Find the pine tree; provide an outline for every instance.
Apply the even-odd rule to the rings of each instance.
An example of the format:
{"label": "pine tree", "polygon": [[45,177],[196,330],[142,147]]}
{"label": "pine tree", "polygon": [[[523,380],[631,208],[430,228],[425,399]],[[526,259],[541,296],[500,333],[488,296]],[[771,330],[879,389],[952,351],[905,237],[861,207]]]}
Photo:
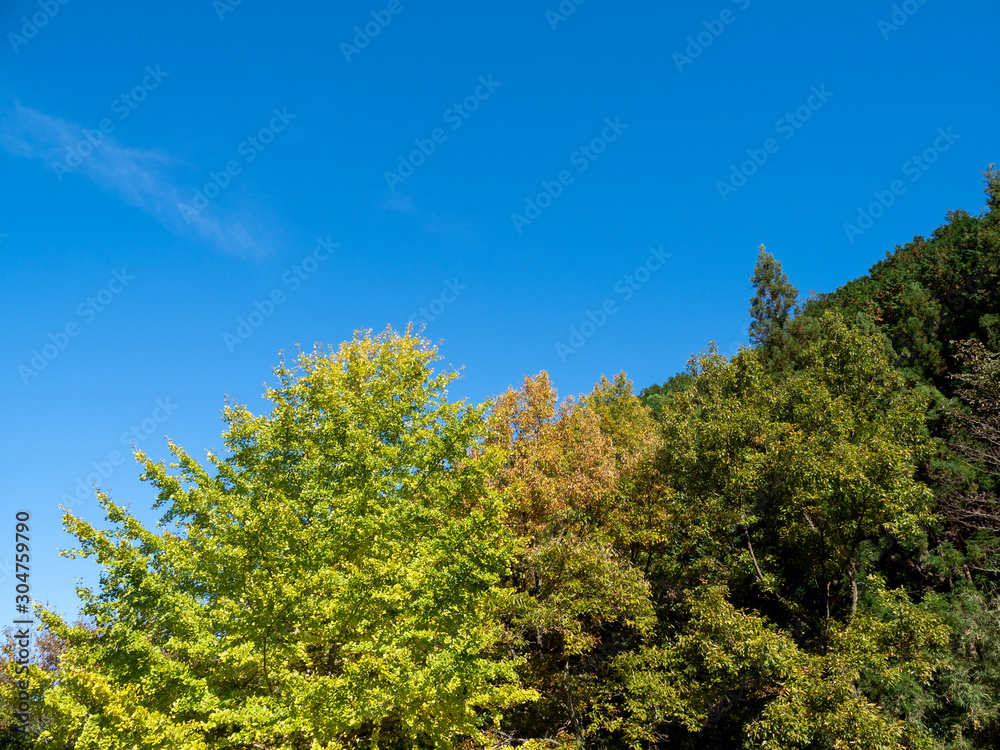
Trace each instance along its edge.
{"label": "pine tree", "polygon": [[752,321],[749,329],[750,339],[753,344],[765,344],[776,335],[780,335],[785,331],[790,314],[797,303],[798,290],[790,283],[779,262],[761,244],[752,279],[755,292],[749,311]]}

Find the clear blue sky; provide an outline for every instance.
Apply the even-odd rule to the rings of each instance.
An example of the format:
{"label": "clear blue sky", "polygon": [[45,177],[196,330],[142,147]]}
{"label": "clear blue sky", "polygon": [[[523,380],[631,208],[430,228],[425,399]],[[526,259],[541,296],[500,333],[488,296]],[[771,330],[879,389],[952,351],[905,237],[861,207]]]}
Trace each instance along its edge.
{"label": "clear blue sky", "polygon": [[[479,402],[544,369],[565,395],[588,390],[601,375],[625,370],[639,388],[666,379],[714,338],[726,354],[745,342],[750,274],[761,242],[778,257],[800,291],[828,291],[863,273],[896,245],[933,231],[949,208],[983,209],[981,170],[1000,157],[995,62],[1000,3],[987,0],[818,4],[717,0],[670,4],[603,0],[493,3],[354,0],[339,3],[185,0],[169,3],[10,0],[0,7],[0,234],[3,424],[0,481],[0,565],[12,560],[14,511],[26,507],[34,516],[32,594],[66,612],[75,611],[74,576],[96,586],[96,567],[55,556],[74,541],[62,530],[59,506],[97,468],[111,469],[100,484],[151,524],[153,492],[138,481],[128,442],[163,458],[166,434],[196,455],[221,447],[219,413],[228,394],[256,409],[280,350],[348,339],[354,329],[396,327],[421,316],[448,363],[466,368],[453,393]],[[0,570],[0,613],[11,611],[15,580]],[[850,230],[878,192],[890,206]],[[73,512],[100,523],[100,508],[90,495]]]}

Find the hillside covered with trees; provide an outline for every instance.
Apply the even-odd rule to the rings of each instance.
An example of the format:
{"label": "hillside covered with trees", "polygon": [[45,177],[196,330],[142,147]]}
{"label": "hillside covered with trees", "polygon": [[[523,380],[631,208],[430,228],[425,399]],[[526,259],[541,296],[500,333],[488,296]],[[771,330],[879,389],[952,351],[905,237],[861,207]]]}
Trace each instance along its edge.
{"label": "hillside covered with trees", "polygon": [[[199,460],[171,443],[171,465],[137,454],[164,516],[156,529],[145,528],[116,499],[99,494],[110,531],[66,513],[65,525],[104,570],[99,590],[84,593],[85,621],[72,626],[44,607],[43,657],[29,671],[32,717],[24,746],[79,750],[522,748],[970,749],[1000,747],[1000,190],[1000,171],[986,173],[987,210],[978,216],[955,210],[929,238],[916,237],[841,289],[802,301],[777,260],[762,247],[752,274],[751,347],[725,358],[711,345],[680,372],[636,394],[626,374],[602,378],[587,395],[561,399],[544,371],[483,405],[450,401],[447,388],[457,373],[435,369],[436,348],[413,332],[360,333],[337,349],[306,351],[277,367],[267,415],[231,402],[224,411],[226,453]],[[15,745],[18,686],[9,642],[0,694],[4,744]]]}

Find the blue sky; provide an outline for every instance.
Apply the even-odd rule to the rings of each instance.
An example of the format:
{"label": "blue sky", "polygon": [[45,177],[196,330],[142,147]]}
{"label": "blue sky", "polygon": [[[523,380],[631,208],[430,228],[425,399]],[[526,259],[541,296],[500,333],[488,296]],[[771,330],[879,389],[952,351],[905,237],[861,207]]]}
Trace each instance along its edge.
{"label": "blue sky", "polygon": [[352,331],[423,320],[448,364],[465,368],[452,393],[479,402],[545,369],[564,395],[588,390],[601,375],[625,370],[639,388],[666,379],[714,338],[726,354],[747,341],[749,278],[760,243],[776,255],[800,291],[828,291],[862,274],[896,245],[933,231],[949,209],[983,210],[981,171],[1000,158],[995,70],[1000,4],[993,0],[769,4],[756,0],[661,3],[553,0],[485,5],[415,0],[275,3],[190,0],[162,3],[13,0],[0,7],[0,247],[4,421],[0,499],[0,611],[10,611],[16,590],[12,572],[14,511],[32,512],[32,594],[65,612],[75,611],[74,578],[95,587],[95,566],[57,557],[55,549],[73,547],[57,506],[81,490],[73,512],[101,523],[91,477],[151,524],[153,492],[139,482],[128,443],[165,458],[167,435],[197,456],[221,447],[219,414],[227,395],[256,409],[280,350],[350,339]]}

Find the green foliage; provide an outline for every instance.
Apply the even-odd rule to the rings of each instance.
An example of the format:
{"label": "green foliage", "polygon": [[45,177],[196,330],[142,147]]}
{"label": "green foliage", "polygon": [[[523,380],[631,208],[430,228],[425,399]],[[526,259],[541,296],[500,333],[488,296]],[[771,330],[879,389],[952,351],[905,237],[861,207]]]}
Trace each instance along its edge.
{"label": "green foliage", "polygon": [[498,585],[511,561],[512,548],[503,532],[501,504],[487,481],[496,467],[496,455],[479,447],[486,432],[482,409],[447,403],[446,387],[454,372],[433,373],[434,349],[427,342],[389,332],[377,337],[362,334],[332,353],[301,354],[295,365],[277,368],[278,385],[266,391],[274,410],[259,417],[235,403],[225,409],[227,459],[209,455],[214,476],[174,444],[175,472],[140,455],[166,513],[156,532],[146,530],[123,508],[101,494],[101,502],[116,531],[102,531],[67,513],[66,524],[83,545],[79,552],[103,564],[102,592],[87,596],[87,610],[100,628],[97,638],[65,630],[70,644],[57,682],[45,694],[46,706],[57,718],[41,738],[55,748],[229,748],[452,747],[461,737],[479,738],[506,705],[532,696],[516,686],[515,661],[498,660],[492,650],[501,634],[495,614],[502,598]]}
{"label": "green foliage", "polygon": [[658,419],[661,414],[665,405],[673,395],[686,389],[694,383],[694,378],[690,373],[682,372],[674,375],[661,385],[648,386],[640,392],[639,398],[642,403],[651,409],[652,414]]}
{"label": "green foliage", "polygon": [[[1000,745],[1000,212],[1000,172],[986,171],[987,212],[977,217],[955,210],[929,239],[914,238],[853,282],[796,307],[797,291],[762,245],[754,271],[751,337],[756,345],[728,359],[711,344],[680,373],[635,395],[626,374],[601,379],[589,394],[561,400],[544,371],[480,407],[447,401],[447,387],[456,373],[434,371],[435,347],[409,333],[358,334],[336,351],[317,350],[278,367],[267,415],[230,403],[224,411],[226,458],[210,454],[204,466],[175,444],[170,466],[138,454],[165,516],[151,530],[101,492],[109,531],[67,513],[64,521],[86,555],[104,566],[99,591],[82,591],[91,625],[69,626],[43,607],[45,660],[28,671],[28,691],[38,702],[33,745],[57,749],[300,750],[446,748],[682,748],[969,750]],[[18,689],[8,647],[0,672],[0,732],[9,729]]]}
{"label": "green foliage", "polygon": [[621,503],[621,493],[636,489],[636,476],[648,443],[656,444],[652,419],[634,395],[625,375],[603,381],[578,403],[569,398],[559,403],[547,375],[542,373],[496,399],[492,410],[493,439],[507,455],[506,465],[498,473],[500,489],[510,509],[509,526],[519,539],[518,561],[510,581],[515,589],[507,614],[512,652],[524,656],[524,683],[538,692],[542,699],[513,713],[506,728],[513,736],[540,738],[559,744],[574,736],[581,745],[593,716],[612,649],[637,639],[656,622],[646,578],[625,552],[638,536],[656,535],[653,527],[633,524],[633,509]]}
{"label": "green foliage", "polygon": [[795,307],[797,301],[798,291],[789,281],[779,262],[761,244],[751,281],[755,291],[749,311],[751,318],[749,333],[751,342],[755,344],[773,344],[784,335],[790,315]]}
{"label": "green foliage", "polygon": [[992,707],[1000,700],[1000,688],[994,668],[976,655],[996,653],[997,633],[986,612],[994,612],[997,587],[1000,582],[1000,518],[995,447],[998,432],[996,352],[1000,351],[1000,212],[1000,173],[991,167],[986,173],[987,211],[976,218],[963,211],[948,211],[948,222],[926,239],[918,236],[875,265],[868,274],[827,295],[811,300],[792,324],[781,354],[784,366],[792,366],[798,352],[823,336],[821,318],[825,310],[837,309],[863,327],[884,333],[892,348],[892,362],[905,376],[910,387],[928,399],[924,429],[935,441],[935,454],[924,459],[919,469],[933,491],[932,518],[922,539],[890,539],[878,546],[875,561],[895,583],[925,596],[952,627],[950,658],[929,689],[910,688],[885,695],[900,711],[931,728],[944,747],[965,748],[994,746],[1000,736],[1000,722]]}
{"label": "green foliage", "polygon": [[802,649],[791,635],[759,615],[732,607],[722,587],[706,585],[690,601],[690,619],[682,631],[667,644],[620,656],[615,663],[623,679],[627,720],[619,717],[608,722],[609,727],[622,728],[628,747],[640,748],[651,742],[673,740],[680,746],[731,745],[779,750],[816,747],[901,748],[932,747],[930,734],[893,715],[860,691],[859,684],[875,680],[887,684],[929,682],[948,632],[939,619],[912,606],[901,593],[885,591],[878,579],[872,579],[872,591],[881,611],[861,613],[833,630],[829,649],[819,654]]}
{"label": "green foliage", "polygon": [[[18,653],[23,645],[23,628],[3,627],[0,645],[0,747],[13,748],[25,746],[26,738],[35,737],[53,723],[53,717],[44,711],[39,711],[45,689],[52,684],[52,680],[67,645],[66,641],[50,629],[43,625],[36,629],[28,629],[29,643],[33,651],[27,675],[18,673]],[[22,680],[28,683],[29,709],[29,718],[26,737],[18,731],[19,724],[15,715],[21,692],[19,684]],[[80,629],[88,629],[87,624],[81,621],[76,624]]]}
{"label": "green foliage", "polygon": [[658,638],[615,661],[623,699],[609,702],[605,726],[621,733],[633,747],[667,738],[681,747],[738,745],[745,739],[758,747],[789,748],[823,746],[926,747],[931,734],[905,719],[885,696],[906,682],[928,683],[938,666],[949,633],[940,618],[913,603],[902,590],[887,591],[879,577],[871,574],[868,547],[886,537],[917,538],[930,518],[930,492],[913,474],[931,446],[921,430],[925,403],[891,367],[883,336],[851,327],[835,312],[826,312],[821,321],[825,334],[798,352],[788,372],[770,373],[760,350],[745,350],[731,360],[710,351],[692,361],[695,385],[675,397],[661,416],[665,446],[659,471],[674,492],[672,506],[676,540],[669,552],[675,561],[653,570],[664,579],[653,586],[674,592],[675,604],[664,609]]}
{"label": "green foliage", "polygon": [[947,224],[940,227],[927,239],[919,237],[887,254],[885,259],[872,266],[867,275],[848,283],[834,292],[809,301],[791,328],[798,335],[804,333],[812,319],[830,307],[839,308],[846,317],[853,319],[861,314],[877,325],[890,341],[896,355],[894,363],[918,384],[925,384],[946,396],[951,396],[952,388],[948,374],[955,371],[955,342],[973,338],[983,341],[994,351],[1000,351],[1000,328],[1000,230],[997,225],[1000,216],[995,209],[1000,191],[999,173],[991,168],[986,173],[986,190],[990,211],[977,218],[964,211],[949,211]]}

